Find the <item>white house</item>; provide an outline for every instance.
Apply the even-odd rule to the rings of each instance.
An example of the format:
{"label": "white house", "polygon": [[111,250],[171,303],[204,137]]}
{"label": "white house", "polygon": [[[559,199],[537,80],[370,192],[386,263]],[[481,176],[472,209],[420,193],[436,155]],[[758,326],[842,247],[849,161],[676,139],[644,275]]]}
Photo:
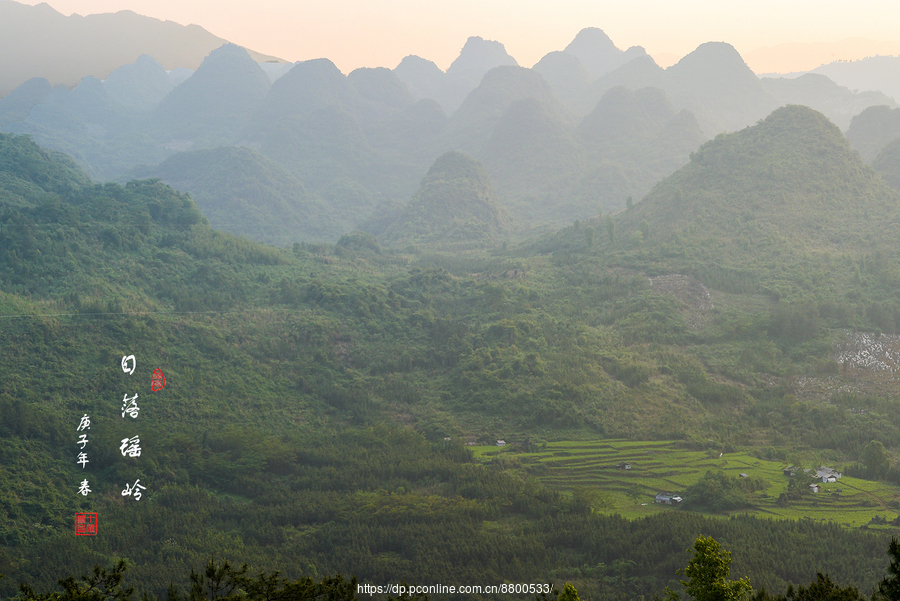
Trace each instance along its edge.
{"label": "white house", "polygon": [[832,483],[841,478],[841,473],[832,468],[822,466],[816,470],[816,474],[815,475],[816,479],[820,479],[824,483]]}
{"label": "white house", "polygon": [[659,503],[663,504],[672,505],[682,502],[682,497],[667,493],[657,493],[655,497],[655,503]]}

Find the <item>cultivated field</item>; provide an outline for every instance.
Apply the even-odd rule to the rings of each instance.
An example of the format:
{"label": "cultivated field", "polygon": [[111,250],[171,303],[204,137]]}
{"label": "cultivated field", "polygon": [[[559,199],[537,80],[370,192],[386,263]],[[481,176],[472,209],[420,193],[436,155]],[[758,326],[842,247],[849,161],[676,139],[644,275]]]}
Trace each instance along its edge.
{"label": "cultivated field", "polygon": [[[741,474],[765,480],[768,487],[752,494],[752,507],[731,513],[747,513],[775,518],[830,521],[852,527],[859,527],[870,523],[876,516],[891,522],[900,512],[900,487],[845,476],[833,483],[821,484],[821,492],[803,494],[801,499],[784,506],[777,504],[778,497],[786,491],[790,477],[783,475],[786,464],[758,459],[744,452],[726,453],[720,457],[718,452],[684,450],[672,441],[639,442],[618,440],[549,442],[530,452],[523,452],[513,444],[501,449],[495,446],[471,446],[480,461],[501,463],[521,473],[535,476],[548,486],[567,492],[577,492],[588,495],[596,512],[619,513],[626,517],[637,517],[660,511],[674,511],[678,508],[653,503],[657,492],[680,493],[696,482],[709,470],[720,470],[737,479]],[[800,470],[794,478],[804,490],[812,479]],[[624,469],[624,463],[630,464],[630,469]]]}

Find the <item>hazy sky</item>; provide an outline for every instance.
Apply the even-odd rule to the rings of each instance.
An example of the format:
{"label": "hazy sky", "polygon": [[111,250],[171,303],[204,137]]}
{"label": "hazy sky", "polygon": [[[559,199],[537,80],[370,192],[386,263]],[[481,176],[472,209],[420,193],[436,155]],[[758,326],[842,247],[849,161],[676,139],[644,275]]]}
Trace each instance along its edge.
{"label": "hazy sky", "polygon": [[[582,28],[591,26],[603,29],[620,49],[639,44],[668,64],[667,58],[681,57],[706,41],[728,41],[742,53],[786,42],[835,42],[852,36],[887,41],[900,39],[900,2],[884,0],[755,0],[685,0],[677,3],[669,0],[441,0],[259,0],[253,3],[242,0],[47,0],[48,4],[65,15],[76,13],[83,15],[129,9],[138,13],[183,24],[195,23],[221,37],[257,51],[293,61],[327,56],[345,73],[357,67],[396,66],[407,53],[430,59],[446,70],[470,35],[501,41],[521,65],[530,67],[549,51],[563,49]],[[18,0],[37,5],[38,0]]]}

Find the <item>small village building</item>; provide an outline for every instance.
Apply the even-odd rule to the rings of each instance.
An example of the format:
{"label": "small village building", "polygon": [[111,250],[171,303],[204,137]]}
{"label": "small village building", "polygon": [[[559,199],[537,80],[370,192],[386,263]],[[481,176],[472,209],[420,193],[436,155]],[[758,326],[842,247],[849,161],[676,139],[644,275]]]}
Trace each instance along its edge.
{"label": "small village building", "polygon": [[809,484],[809,487],[812,493],[819,493],[821,489],[819,485],[814,483],[813,484]]}
{"label": "small village building", "polygon": [[665,504],[670,505],[674,505],[682,502],[682,498],[673,494],[669,493],[657,493],[655,497],[655,503]]}
{"label": "small village building", "polygon": [[789,466],[785,468],[784,468],[783,472],[785,476],[793,477],[796,475],[797,469],[797,468],[793,466]]}
{"label": "small village building", "polygon": [[496,446],[501,447],[505,446],[506,444],[507,443],[503,440],[497,440],[496,442]]}
{"label": "small village building", "polygon": [[841,473],[832,468],[823,466],[816,470],[815,477],[820,480],[824,483],[832,483],[841,478]]}

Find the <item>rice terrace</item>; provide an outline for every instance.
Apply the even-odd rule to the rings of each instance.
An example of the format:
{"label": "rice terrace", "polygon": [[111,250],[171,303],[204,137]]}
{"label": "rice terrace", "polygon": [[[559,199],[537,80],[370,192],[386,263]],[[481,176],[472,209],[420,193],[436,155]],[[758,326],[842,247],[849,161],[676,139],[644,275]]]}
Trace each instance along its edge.
{"label": "rice terrace", "polygon": [[[513,444],[501,448],[496,446],[473,446],[474,454],[484,463],[496,462],[537,478],[545,485],[584,497],[595,512],[616,513],[628,518],[635,518],[662,511],[681,511],[685,509],[655,502],[657,493],[682,494],[686,505],[692,500],[684,491],[709,474],[722,473],[729,480],[748,480],[756,484],[746,506],[722,512],[701,511],[708,515],[748,514],[779,519],[801,519],[835,523],[851,527],[876,527],[889,528],[900,512],[900,489],[894,485],[842,475],[836,482],[823,483],[812,476],[819,466],[806,463],[795,468],[793,477],[786,474],[787,463],[757,458],[744,451],[732,452],[686,450],[678,441],[646,441],[601,440],[547,442],[527,451]],[[819,492],[813,492],[809,485],[818,483]],[[795,495],[788,498],[789,484]]]}

